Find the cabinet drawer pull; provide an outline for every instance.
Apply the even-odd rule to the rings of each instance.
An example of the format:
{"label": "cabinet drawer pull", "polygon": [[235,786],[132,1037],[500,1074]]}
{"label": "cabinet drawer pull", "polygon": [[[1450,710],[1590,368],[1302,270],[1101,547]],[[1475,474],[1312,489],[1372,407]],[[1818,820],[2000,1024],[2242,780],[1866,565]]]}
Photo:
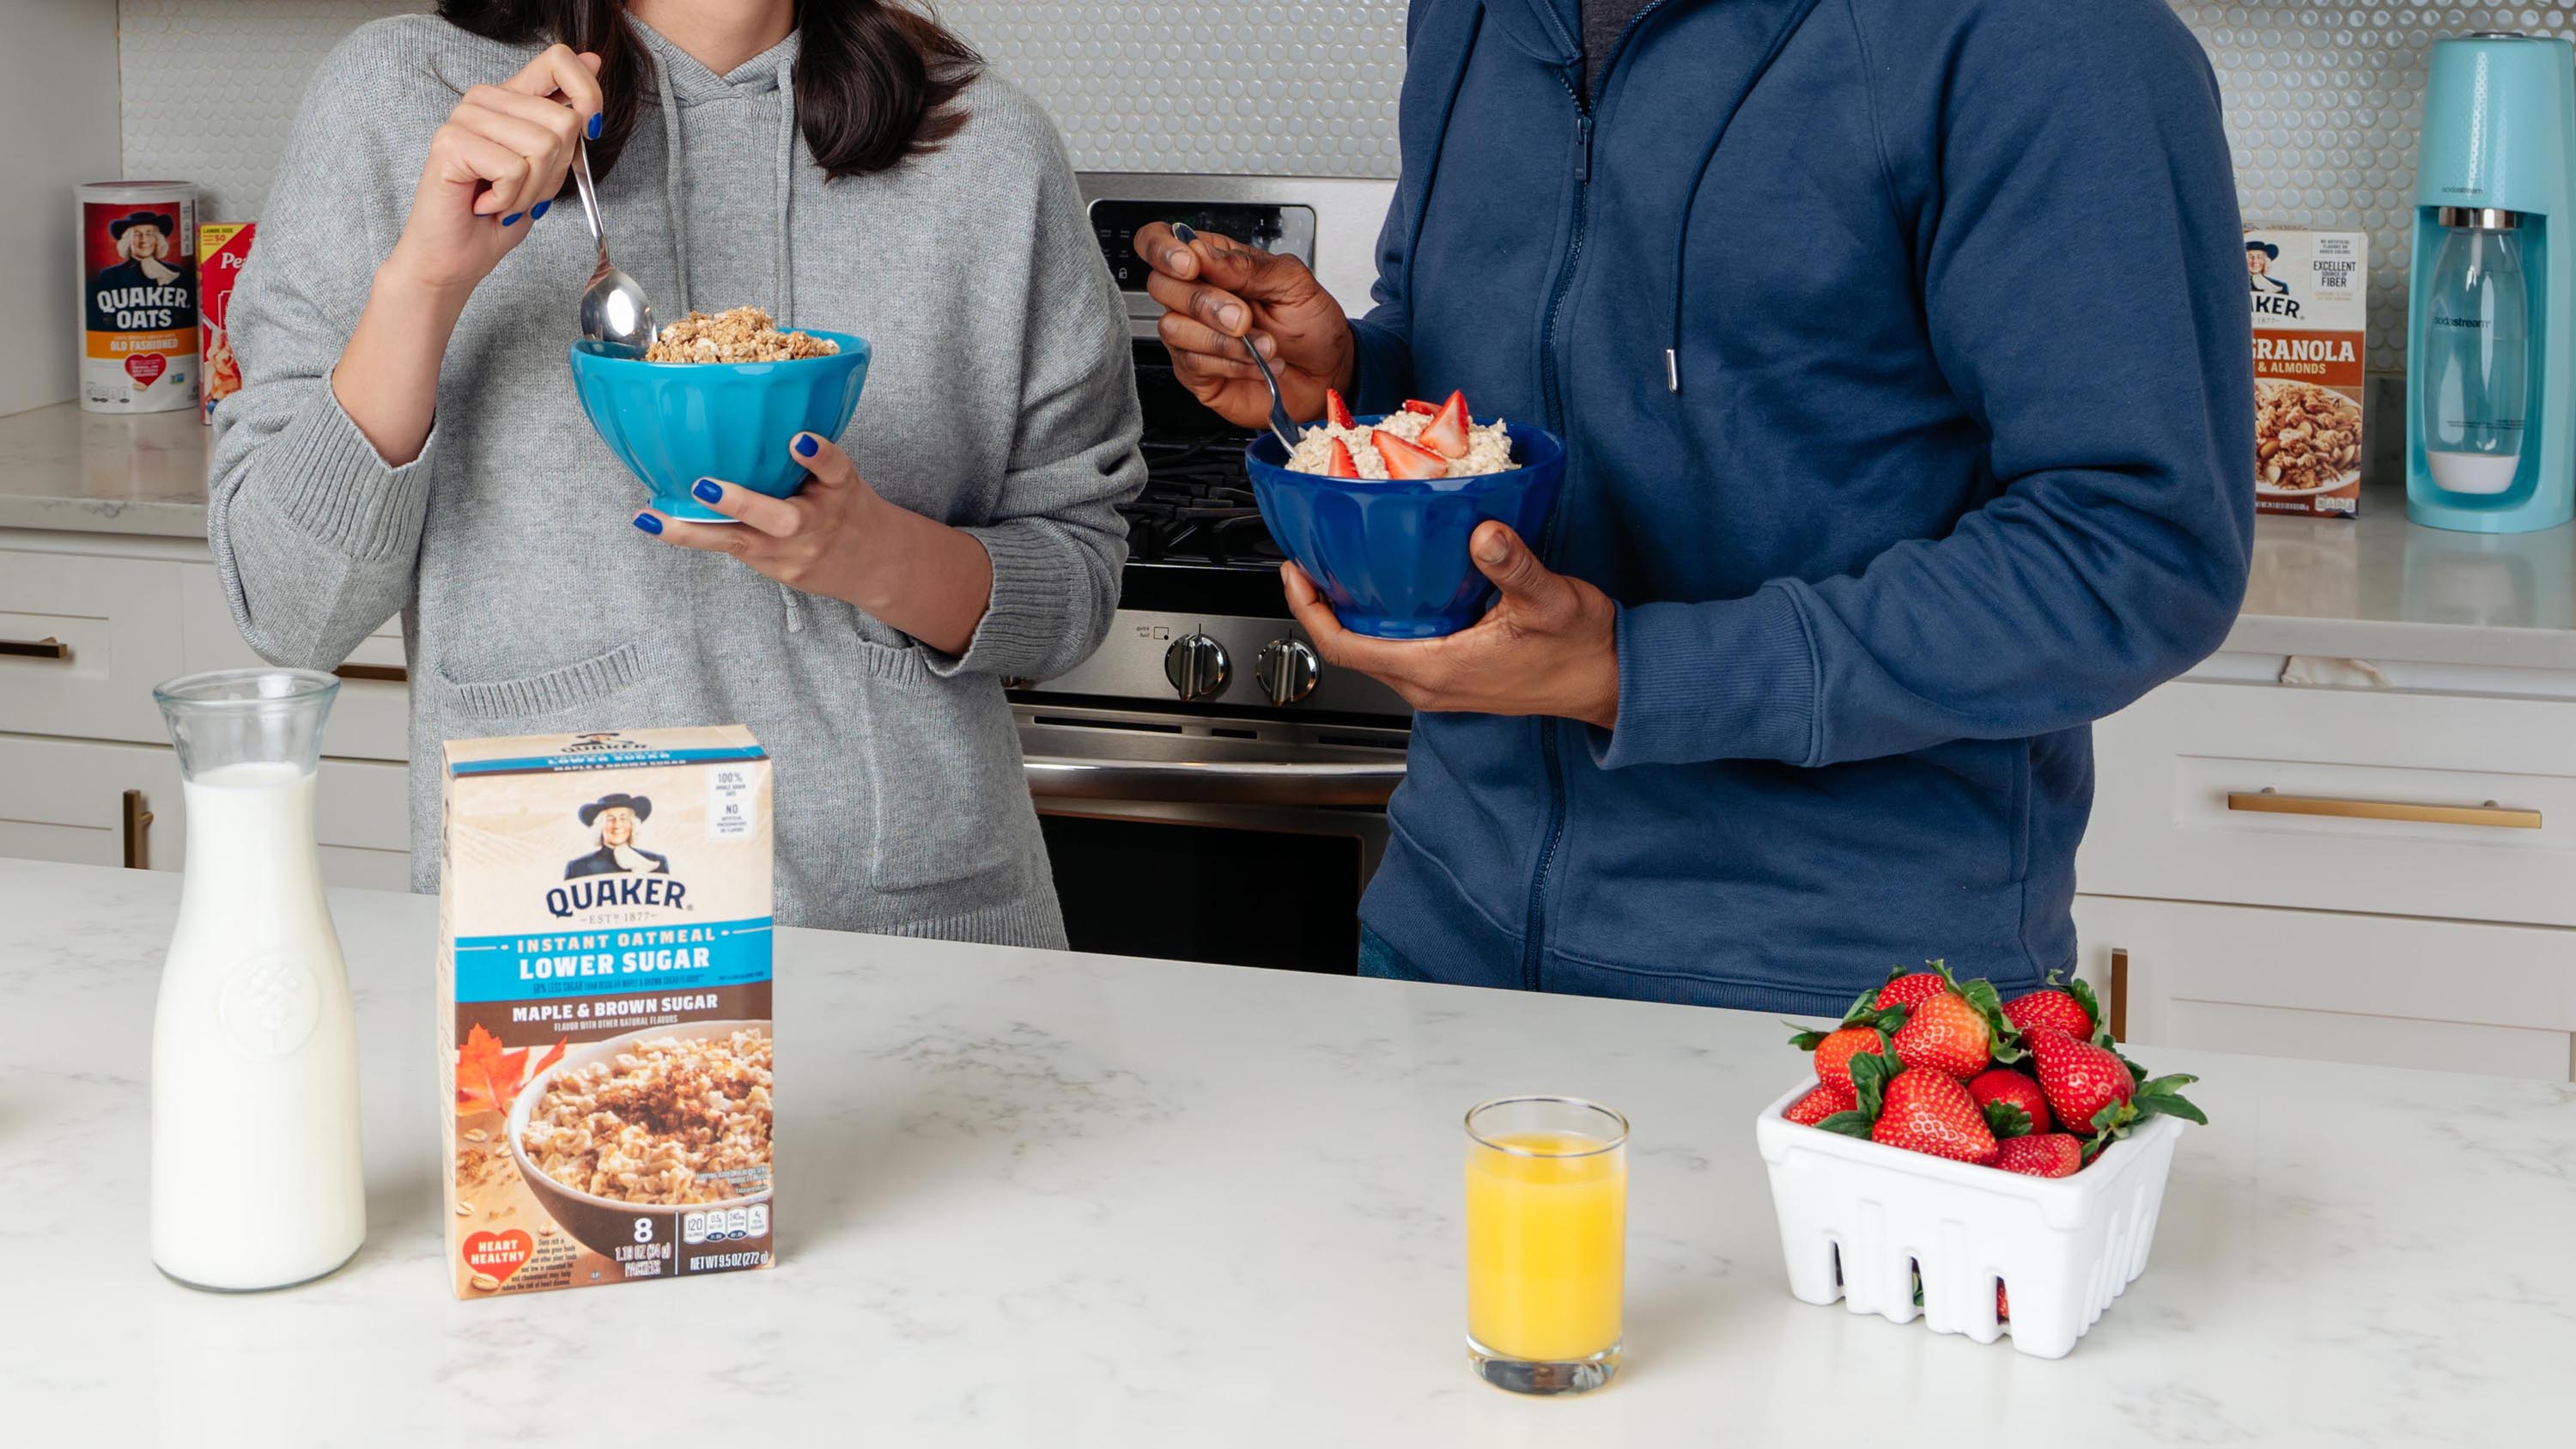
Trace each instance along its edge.
{"label": "cabinet drawer pull", "polygon": [[149,868],[149,829],[154,822],[154,815],[146,808],[142,791],[130,789],[121,792],[121,826],[122,864],[125,869],[142,870]]}
{"label": "cabinet drawer pull", "polygon": [[2129,960],[2127,948],[2115,947],[2110,951],[2108,1024],[2113,1041],[2126,1043],[2128,1031]]}
{"label": "cabinet drawer pull", "polygon": [[2476,806],[2429,805],[2405,802],[2282,795],[2268,787],[2259,792],[2229,792],[2226,808],[2236,811],[2537,830],[2543,827],[2540,811],[2499,806],[2492,802]]}
{"label": "cabinet drawer pull", "polygon": [[0,638],[0,656],[18,657],[66,661],[72,656],[70,647],[52,636],[39,640],[20,640]]}
{"label": "cabinet drawer pull", "polygon": [[344,663],[333,672],[342,680],[380,682],[407,683],[408,676],[406,667],[353,663]]}

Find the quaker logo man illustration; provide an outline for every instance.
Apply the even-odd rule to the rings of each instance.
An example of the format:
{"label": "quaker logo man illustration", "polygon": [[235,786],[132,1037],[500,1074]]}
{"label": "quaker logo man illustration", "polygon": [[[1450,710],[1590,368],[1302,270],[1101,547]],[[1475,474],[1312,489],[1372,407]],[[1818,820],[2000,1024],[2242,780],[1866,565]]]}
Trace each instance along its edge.
{"label": "quaker logo man illustration", "polygon": [[2285,282],[2268,274],[2268,265],[2278,259],[2279,249],[2276,244],[2249,239],[2246,243],[2247,263],[2251,292],[2265,295],[2286,295],[2290,290]]}
{"label": "quaker logo man illustration", "polygon": [[90,331],[119,331],[176,326],[179,314],[193,307],[193,261],[177,254],[176,217],[166,212],[137,211],[110,222],[107,228],[120,261],[91,275],[88,302]]}
{"label": "quaker logo man illustration", "polygon": [[565,880],[622,873],[670,874],[667,857],[638,848],[634,842],[638,825],[652,814],[652,803],[648,797],[615,792],[579,808],[578,815],[584,827],[597,827],[599,849],[566,863]]}

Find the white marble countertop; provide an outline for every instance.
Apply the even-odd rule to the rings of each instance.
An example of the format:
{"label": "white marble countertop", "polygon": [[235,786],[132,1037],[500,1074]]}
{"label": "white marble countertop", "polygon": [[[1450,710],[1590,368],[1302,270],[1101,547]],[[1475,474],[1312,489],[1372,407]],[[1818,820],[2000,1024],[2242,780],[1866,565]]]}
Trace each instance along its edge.
{"label": "white marble countertop", "polygon": [[[2576,1357],[2576,1087],[2201,1054],[2153,1053],[2155,1066],[2199,1072],[2214,1125],[2183,1138],[2150,1267],[2068,1358],[2052,1362],[1790,1299],[1751,1119],[1798,1070],[1778,1022],[1749,1014],[787,931],[779,939],[781,1266],[771,1272],[458,1304],[441,1275],[429,990],[435,902],[391,893],[332,894],[359,1001],[371,1235],[353,1264],[313,1286],[247,1298],[199,1294],[159,1277],[146,1252],[146,1071],[155,971],[178,898],[175,876],[0,861],[0,1191],[0,1406],[22,1442],[289,1446],[603,1443],[619,1439],[795,1445],[1633,1445],[1814,1443],[1819,1426],[1867,1424],[1912,1447],[2008,1443],[2488,1446],[2565,1434],[2569,1410],[2555,1387]],[[1473,1382],[1463,1362],[1458,1116],[1481,1097],[1530,1090],[1585,1093],[1633,1118],[1628,1367],[1611,1389],[1583,1401],[1524,1402]]]}
{"label": "white marble countertop", "polygon": [[209,431],[196,409],[126,416],[86,413],[69,402],[0,417],[0,527],[203,538],[206,530],[205,456]]}
{"label": "white marble countertop", "polygon": [[[2505,538],[2455,534],[2406,524],[2402,488],[2367,488],[2358,521],[2263,515],[2257,520],[2255,560],[2245,607],[2225,646],[2230,651],[2465,665],[2576,669],[2576,526]],[[205,532],[203,473],[207,429],[189,412],[125,418],[84,413],[68,403],[0,418],[0,527],[202,538]]]}

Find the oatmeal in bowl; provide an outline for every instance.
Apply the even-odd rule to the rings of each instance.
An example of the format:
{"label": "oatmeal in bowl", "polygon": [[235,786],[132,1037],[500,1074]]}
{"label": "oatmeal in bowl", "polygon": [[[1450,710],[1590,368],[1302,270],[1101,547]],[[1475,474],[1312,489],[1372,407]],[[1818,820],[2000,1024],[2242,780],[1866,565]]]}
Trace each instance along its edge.
{"label": "oatmeal in bowl", "polygon": [[1345,479],[1422,481],[1494,475],[1517,468],[1507,422],[1475,423],[1462,393],[1454,391],[1444,405],[1409,400],[1400,411],[1376,418],[1355,419],[1338,393],[1327,389],[1327,420],[1304,429],[1285,464],[1290,471]]}
{"label": "oatmeal in bowl", "polygon": [[722,1210],[766,1202],[771,1192],[772,1045],[768,1022],[710,1021],[648,1029],[576,1047],[558,1064],[530,1081],[513,1102],[507,1125],[508,1146],[526,1183],[545,1209],[585,1246],[613,1257],[619,1245],[633,1242],[639,1217],[668,1221],[673,1231],[656,1230],[656,1242],[679,1240],[684,1215],[723,1217]]}

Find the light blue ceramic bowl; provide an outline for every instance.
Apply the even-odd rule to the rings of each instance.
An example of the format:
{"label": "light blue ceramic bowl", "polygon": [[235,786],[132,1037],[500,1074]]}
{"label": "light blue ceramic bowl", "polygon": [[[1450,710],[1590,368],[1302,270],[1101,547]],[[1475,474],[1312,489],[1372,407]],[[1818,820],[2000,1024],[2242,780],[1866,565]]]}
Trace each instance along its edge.
{"label": "light blue ceramic bowl", "polygon": [[1248,446],[1246,466],[1260,512],[1274,539],[1316,583],[1344,627],[1376,638],[1419,639],[1452,634],[1481,618],[1495,592],[1467,551],[1469,536],[1486,518],[1500,519],[1536,547],[1562,485],[1567,460],[1563,443],[1535,425],[1511,424],[1506,427],[1516,468],[1497,474],[1425,481],[1338,479],[1288,470],[1282,444],[1265,431]]}
{"label": "light blue ceramic bowl", "polygon": [[856,336],[806,328],[807,334],[839,344],[837,355],[764,363],[654,363],[608,355],[588,339],[570,344],[570,363],[579,398],[601,438],[648,490],[652,508],[674,519],[728,522],[689,495],[698,478],[714,477],[774,497],[789,496],[807,475],[788,447],[793,433],[808,432],[836,440],[855,413],[869,365],[870,345]]}

